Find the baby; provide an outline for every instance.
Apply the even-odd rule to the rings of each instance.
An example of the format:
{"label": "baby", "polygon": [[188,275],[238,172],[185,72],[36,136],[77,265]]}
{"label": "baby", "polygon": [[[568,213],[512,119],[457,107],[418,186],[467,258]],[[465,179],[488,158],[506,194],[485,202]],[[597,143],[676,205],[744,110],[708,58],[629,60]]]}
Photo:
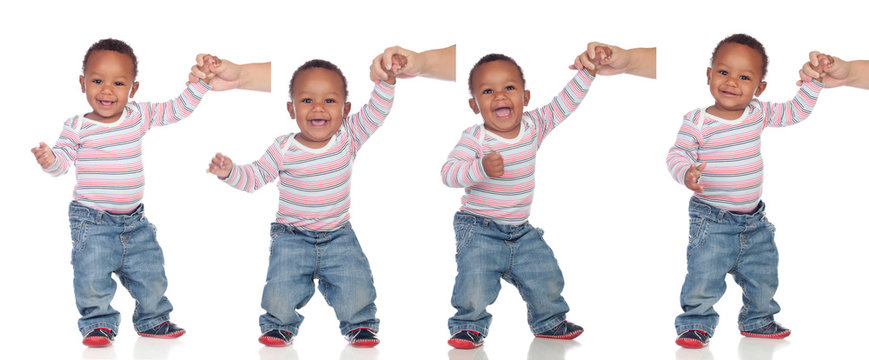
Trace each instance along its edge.
{"label": "baby", "polygon": [[141,152],[143,135],[153,127],[172,124],[190,115],[211,86],[201,82],[190,83],[179,97],[164,103],[128,103],[138,89],[136,56],[126,43],[113,39],[103,39],[92,45],[84,57],[80,84],[92,111],[68,119],[55,146],[50,149],[44,142],[31,150],[44,171],[54,176],[65,174],[75,164],[77,183],[69,209],[69,216],[73,246],[72,255],[76,304],[81,315],[78,323],[84,345],[98,347],[110,345],[118,331],[120,315],[110,304],[117,286],[110,274],[115,273],[136,301],[133,321],[139,335],[158,338],[177,338],[186,332],[168,320],[173,307],[164,295],[167,287],[162,250],[156,239],[155,228],[144,215],[143,195],[144,177]]}
{"label": "baby", "polygon": [[[792,101],[785,103],[762,102],[754,98],[764,91],[768,60],[764,48],[756,39],[744,34],[736,34],[721,40],[714,50],[707,76],[710,91],[715,101],[712,106],[694,110],[686,114],[675,144],[667,158],[668,167],[675,180],[695,192],[689,203],[689,243],[687,251],[688,270],[681,294],[681,306],[684,312],[676,318],[677,344],[687,348],[701,348],[707,344],[718,322],[718,315],[712,307],[725,292],[725,275],[730,273],[742,288],[744,305],[738,319],[742,336],[768,338],[785,338],[791,331],[775,322],[773,316],[781,310],[773,297],[778,285],[777,267],[778,253],[773,239],[775,228],[765,215],[765,203],[760,200],[763,181],[763,163],[760,152],[760,136],[765,127],[782,127],[795,124],[809,117],[822,86],[821,79],[804,82]],[[826,57],[824,63],[830,65],[833,59]]]}
{"label": "baby", "polygon": [[528,308],[528,319],[532,332],[539,338],[572,339],[582,334],[583,328],[566,320],[568,305],[561,295],[564,283],[561,271],[552,251],[542,238],[543,231],[532,226],[528,221],[534,186],[534,173],[536,152],[545,137],[576,109],[585,96],[594,77],[594,72],[583,68],[577,56],[574,67],[580,69],[563,90],[548,104],[540,108],[524,112],[530,98],[521,68],[512,58],[499,54],[489,54],[480,59],[469,73],[469,88],[472,96],[468,103],[474,113],[482,115],[483,123],[466,129],[441,171],[443,181],[447,186],[465,188],[461,209],[454,217],[457,249],[456,258],[458,271],[451,302],[458,312],[447,322],[452,335],[448,342],[454,348],[469,349],[481,346],[486,335],[492,318],[485,308],[494,302],[499,292],[501,278],[517,287]]}
{"label": "baby", "polygon": [[[353,162],[359,149],[382,124],[392,106],[395,78],[393,73],[387,80],[376,84],[370,100],[359,112],[348,116],[352,105],[347,100],[346,79],[338,67],[325,60],[311,60],[299,67],[294,73],[290,82],[291,101],[287,103],[287,110],[298,125],[300,132],[279,136],[261,159],[251,164],[239,166],[218,152],[207,170],[237,189],[252,192],[277,179],[280,195],[276,222],[271,225],[272,238],[267,279],[262,298],[262,306],[266,313],[260,317],[261,336],[259,342],[268,346],[288,346],[298,332],[303,316],[295,311],[306,304],[314,293],[314,279],[319,279],[319,289],[340,320],[340,331],[354,347],[372,347],[379,343],[377,336],[379,321],[375,316],[375,292],[371,270],[349,221],[350,181]],[[406,60],[397,55],[396,64],[401,64]]]}

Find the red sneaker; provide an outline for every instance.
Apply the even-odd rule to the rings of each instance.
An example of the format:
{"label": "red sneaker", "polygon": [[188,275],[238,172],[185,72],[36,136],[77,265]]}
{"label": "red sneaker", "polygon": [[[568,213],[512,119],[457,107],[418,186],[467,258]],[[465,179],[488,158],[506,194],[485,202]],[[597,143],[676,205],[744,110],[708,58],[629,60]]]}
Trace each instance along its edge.
{"label": "red sneaker", "polygon": [[448,344],[458,349],[473,349],[478,347],[482,345],[483,343],[484,336],[479,333],[475,331],[468,330],[464,330],[456,333],[448,340]]}
{"label": "red sneaker", "polygon": [[109,329],[103,328],[96,328],[87,333],[84,337],[82,343],[89,347],[103,347],[111,345],[115,336],[115,333]]}
{"label": "red sneaker", "polygon": [[373,347],[379,344],[379,340],[376,335],[376,332],[368,328],[357,328],[348,333],[345,337],[349,342],[351,346],[364,348],[367,347]]}
{"label": "red sneaker", "polygon": [[138,335],[145,337],[150,337],[164,339],[172,339],[177,338],[185,334],[186,331],[170,321],[166,321],[148,330],[138,332]]}
{"label": "red sneaker", "polygon": [[267,346],[276,347],[283,347],[292,344],[293,338],[293,334],[287,331],[281,330],[272,329],[265,332],[258,339],[260,343]]}

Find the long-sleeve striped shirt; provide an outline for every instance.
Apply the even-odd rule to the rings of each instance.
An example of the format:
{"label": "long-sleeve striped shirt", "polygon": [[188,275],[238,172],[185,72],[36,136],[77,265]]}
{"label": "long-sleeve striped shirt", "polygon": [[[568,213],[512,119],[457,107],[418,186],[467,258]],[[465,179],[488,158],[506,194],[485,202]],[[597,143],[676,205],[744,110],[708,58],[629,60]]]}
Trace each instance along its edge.
{"label": "long-sleeve striped shirt", "polygon": [[119,214],[128,213],[136,209],[143,198],[145,180],[141,153],[143,135],[153,127],[172,124],[190,115],[197,106],[206,92],[211,89],[210,85],[198,82],[188,84],[187,88],[177,97],[169,101],[160,103],[132,102],[127,104],[120,118],[112,123],[102,123],[85,118],[84,115],[77,115],[65,121],[60,137],[52,150],[56,158],[56,162],[44,171],[54,176],[65,174],[74,163],[77,183],[73,193],[74,199],[83,205],[95,209]]}
{"label": "long-sleeve striped shirt", "polygon": [[252,192],[280,177],[280,182],[278,186],[280,195],[276,221],[311,231],[331,231],[339,228],[349,221],[351,167],[359,149],[383,123],[391,108],[394,96],[394,86],[380,81],[375,87],[368,104],[364,105],[359,112],[347,117],[327,145],[319,149],[310,149],[295,140],[295,133],[278,137],[261,158],[253,163],[241,166],[234,164],[230,174],[224,181],[237,189]]}
{"label": "long-sleeve striped shirt", "polygon": [[761,133],[767,127],[782,127],[795,124],[807,118],[815,105],[823,84],[813,80],[812,82],[804,82],[796,95],[791,101],[784,103],[763,102],[756,99],[752,100],[741,117],[735,120],[725,120],[706,113],[704,109],[697,109],[685,115],[674,146],[670,149],[667,159],[667,163],[670,173],[677,182],[684,185],[686,173],[691,165],[707,164],[701,175],[698,183],[704,187],[704,192],[693,194],[699,199],[711,205],[725,210],[737,212],[749,212],[756,208],[759,203],[762,192],[763,178],[763,162],[760,151],[761,147]]}
{"label": "long-sleeve striped shirt", "polygon": [[[535,174],[536,153],[544,138],[569,115],[576,109],[586,95],[594,78],[584,69],[577,73],[557,96],[548,105],[523,113],[518,136],[512,139],[505,139],[487,131],[482,125],[476,125],[466,129],[441,170],[442,181],[449,187],[465,187],[465,194],[462,198],[461,211],[493,219],[497,224],[518,225],[526,222],[529,217],[535,183]],[[485,173],[482,160],[485,155],[493,151],[498,152],[504,159],[504,173],[501,177],[491,178]]]}

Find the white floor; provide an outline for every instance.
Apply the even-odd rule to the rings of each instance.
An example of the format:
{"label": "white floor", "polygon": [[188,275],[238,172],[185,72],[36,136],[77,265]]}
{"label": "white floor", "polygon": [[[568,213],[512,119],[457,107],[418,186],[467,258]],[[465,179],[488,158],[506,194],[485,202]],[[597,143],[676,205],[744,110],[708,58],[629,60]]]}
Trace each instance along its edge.
{"label": "white floor", "polygon": [[[448,337],[444,318],[438,319],[437,313],[447,309],[405,316],[385,308],[379,313],[382,317],[381,344],[373,349],[358,349],[350,347],[338,332],[333,313],[318,294],[303,311],[307,317],[293,345],[285,348],[268,348],[257,343],[256,312],[244,311],[253,317],[241,322],[239,316],[230,315],[226,321],[235,323],[221,327],[213,316],[200,317],[196,309],[177,311],[176,320],[187,328],[188,333],[179,339],[163,340],[144,338],[135,335],[127,318],[123,319],[120,333],[113,345],[105,348],[87,348],[80,344],[80,336],[69,325],[38,336],[20,336],[37,333],[26,331],[5,332],[11,328],[5,327],[0,355],[1,359],[152,359],[157,360],[180,359],[303,359],[307,360],[332,359],[348,360],[429,359],[472,360],[495,359],[665,359],[688,360],[736,359],[744,360],[793,359],[855,359],[867,353],[858,335],[848,335],[847,330],[859,331],[859,327],[833,326],[866,323],[866,314],[853,314],[846,324],[819,317],[814,318],[779,316],[782,323],[792,328],[794,335],[782,340],[751,339],[740,336],[735,323],[740,300],[737,292],[728,293],[718,305],[723,318],[708,347],[699,350],[683,349],[675,345],[671,314],[661,315],[650,314],[643,319],[643,324],[622,324],[607,322],[613,315],[588,309],[575,309],[573,319],[585,326],[586,332],[574,341],[535,339],[525,326],[523,306],[515,289],[505,288],[497,302],[490,309],[494,316],[490,335],[481,348],[473,350],[456,350],[445,343]],[[830,309],[829,316],[847,316],[848,310]],[[810,304],[800,301],[788,303],[792,309],[801,309]],[[129,300],[114,302],[128,310]],[[74,311],[63,319],[74,321]],[[423,322],[414,329],[414,319]],[[119,294],[118,298],[128,298],[127,294]]]}
{"label": "white floor", "polygon": [[287,348],[268,348],[257,343],[255,337],[238,338],[230,335],[209,337],[192,333],[176,340],[159,340],[126,336],[119,337],[112,346],[105,348],[85,348],[69,337],[62,337],[50,344],[40,344],[38,340],[30,344],[18,342],[3,347],[2,358],[7,359],[117,359],[259,359],[263,360],[332,359],[348,360],[405,359],[438,359],[461,360],[506,359],[664,359],[689,360],[734,359],[747,360],[788,359],[853,359],[865,355],[865,347],[858,343],[840,344],[842,337],[812,338],[796,333],[788,340],[753,339],[721,334],[715,337],[709,347],[700,350],[682,349],[675,345],[670,338],[625,334],[621,336],[595,336],[587,333],[575,341],[565,341],[534,339],[530,336],[507,337],[492,335],[483,347],[473,350],[450,349],[443,337],[429,341],[407,337],[384,338],[380,346],[370,349],[358,349],[348,346],[339,337],[311,343],[311,339],[303,337]]}

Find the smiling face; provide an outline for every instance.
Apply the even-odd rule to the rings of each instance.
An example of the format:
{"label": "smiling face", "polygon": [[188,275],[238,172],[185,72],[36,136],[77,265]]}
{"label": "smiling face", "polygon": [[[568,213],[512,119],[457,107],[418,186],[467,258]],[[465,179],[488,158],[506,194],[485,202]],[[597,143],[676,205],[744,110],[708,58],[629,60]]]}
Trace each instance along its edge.
{"label": "smiling face", "polygon": [[310,148],[320,148],[326,145],[340,127],[345,116],[349,111],[351,106],[350,102],[345,102],[346,96],[342,79],[336,72],[322,68],[316,67],[304,70],[296,76],[291,101],[286,104],[292,118],[296,120],[301,132],[295,136],[297,141]]}
{"label": "smiling face", "polygon": [[736,43],[727,43],[722,45],[714,59],[711,67],[707,69],[707,78],[711,93],[716,103],[706,110],[711,114],[726,119],[735,119],[740,117],[753,98],[760,95],[766,87],[766,82],[762,81],[762,68],[763,64],[762,55],[756,50],[744,45]]}
{"label": "smiling face", "polygon": [[99,50],[94,52],[89,56],[83,75],[79,77],[82,90],[86,95],[87,100],[93,111],[84,116],[89,119],[106,123],[110,123],[119,119],[127,103],[128,99],[133,97],[139,85],[135,80],[133,59],[129,56],[112,50]]}
{"label": "smiling face", "polygon": [[524,106],[528,104],[530,97],[530,91],[524,89],[524,83],[517,67],[508,61],[497,60],[480,65],[473,74],[471,80],[471,89],[473,97],[469,100],[469,104],[474,113],[483,115],[484,126],[487,130],[504,138],[511,139],[518,135]]}

